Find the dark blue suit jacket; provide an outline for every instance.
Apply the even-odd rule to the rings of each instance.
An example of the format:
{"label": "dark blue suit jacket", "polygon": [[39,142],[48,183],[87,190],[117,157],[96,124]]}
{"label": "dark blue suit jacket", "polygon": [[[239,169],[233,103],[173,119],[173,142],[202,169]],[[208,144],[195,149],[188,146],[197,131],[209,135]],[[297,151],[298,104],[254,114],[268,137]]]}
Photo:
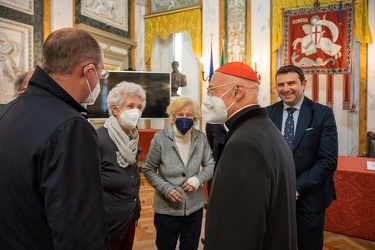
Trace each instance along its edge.
{"label": "dark blue suit jacket", "polygon": [[[312,212],[317,212],[326,209],[336,197],[335,192],[333,176],[337,167],[338,151],[337,127],[332,109],[328,107],[312,101],[306,97],[304,97],[297,123],[294,145],[293,157],[296,169],[296,185],[298,193],[300,194],[299,199],[308,210]],[[283,103],[284,102],[280,101],[266,108],[270,118],[280,131],[282,127]]]}

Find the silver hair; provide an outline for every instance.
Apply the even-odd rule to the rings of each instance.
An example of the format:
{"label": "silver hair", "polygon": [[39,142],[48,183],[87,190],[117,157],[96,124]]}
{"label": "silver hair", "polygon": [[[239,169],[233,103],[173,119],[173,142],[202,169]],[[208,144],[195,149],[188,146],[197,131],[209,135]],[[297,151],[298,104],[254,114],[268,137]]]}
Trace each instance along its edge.
{"label": "silver hair", "polygon": [[107,97],[107,103],[108,111],[110,116],[114,114],[113,113],[111,107],[114,105],[118,107],[120,107],[123,105],[124,97],[131,95],[136,95],[140,97],[141,98],[142,106],[142,112],[146,106],[146,93],[144,89],[139,85],[135,83],[130,82],[122,81],[109,91],[109,93]]}

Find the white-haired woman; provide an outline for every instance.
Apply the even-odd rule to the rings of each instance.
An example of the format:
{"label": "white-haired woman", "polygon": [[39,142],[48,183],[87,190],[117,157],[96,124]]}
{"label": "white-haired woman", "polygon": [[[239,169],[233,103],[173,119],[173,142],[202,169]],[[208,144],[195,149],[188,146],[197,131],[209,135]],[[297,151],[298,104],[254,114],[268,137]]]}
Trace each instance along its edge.
{"label": "white-haired woman", "polygon": [[192,97],[182,96],[175,99],[167,108],[167,113],[171,120],[171,126],[159,131],[153,138],[143,171],[145,177],[155,189],[153,207],[155,212],[154,219],[154,223],[157,232],[156,239],[156,244],[158,249],[163,250],[176,249],[177,240],[179,239],[179,243],[180,249],[186,249],[193,250],[198,248],[201,229],[203,210],[205,199],[202,184],[212,178],[214,167],[214,161],[211,155],[211,151],[205,134],[193,127],[201,117],[201,113],[199,105]]}
{"label": "white-haired woman", "polygon": [[124,249],[128,250],[132,249],[137,221],[140,216],[140,203],[139,199],[140,177],[136,158],[138,149],[138,132],[136,127],[146,104],[146,96],[145,92],[140,85],[125,81],[118,84],[110,90],[107,99],[107,104],[110,117],[105,122],[104,126],[97,130],[101,160],[101,168],[106,216],[112,250]]}

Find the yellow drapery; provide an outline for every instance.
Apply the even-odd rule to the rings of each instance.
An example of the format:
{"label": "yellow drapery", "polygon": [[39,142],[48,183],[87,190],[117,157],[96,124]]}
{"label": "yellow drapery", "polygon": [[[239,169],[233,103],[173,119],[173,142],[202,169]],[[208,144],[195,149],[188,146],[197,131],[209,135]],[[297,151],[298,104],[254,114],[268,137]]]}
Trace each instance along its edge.
{"label": "yellow drapery", "polygon": [[191,9],[184,11],[163,15],[154,16],[145,18],[145,62],[148,63],[150,59],[152,50],[152,44],[155,38],[159,35],[164,41],[168,38],[170,34],[183,32],[184,31],[188,32],[191,38],[192,45],[192,49],[194,53],[197,58],[201,58],[202,52],[202,12],[200,6],[199,8]]}
{"label": "yellow drapery", "polygon": [[[284,8],[297,8],[305,6],[311,9],[316,1],[316,0],[272,0],[272,51],[274,52],[278,50],[282,43],[283,35],[283,14],[282,12]],[[367,0],[353,0],[354,4],[354,33],[355,37],[359,42],[364,43],[372,43],[372,37],[370,29],[368,25],[368,9]],[[325,6],[329,4],[342,2],[346,2],[342,0],[320,0],[319,2],[321,6]]]}

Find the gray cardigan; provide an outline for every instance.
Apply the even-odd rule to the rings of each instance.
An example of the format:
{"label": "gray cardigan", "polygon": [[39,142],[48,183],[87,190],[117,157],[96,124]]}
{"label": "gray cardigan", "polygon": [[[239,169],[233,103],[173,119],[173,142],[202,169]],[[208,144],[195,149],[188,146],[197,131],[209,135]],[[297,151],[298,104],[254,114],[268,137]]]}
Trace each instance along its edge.
{"label": "gray cardigan", "polygon": [[[188,215],[198,210],[204,206],[205,202],[204,192],[201,185],[193,192],[185,193],[182,188],[183,183],[193,176],[197,177],[200,183],[200,185],[212,178],[215,164],[211,155],[211,151],[205,134],[193,127],[187,166],[184,164],[180,156],[173,134],[173,127],[171,126],[156,133],[152,141],[147,159],[143,168],[143,173],[146,178],[155,189],[153,206],[155,213],[164,214],[175,216],[183,216]],[[168,200],[167,196],[174,187],[182,196],[182,201],[178,203],[173,203]]]}

